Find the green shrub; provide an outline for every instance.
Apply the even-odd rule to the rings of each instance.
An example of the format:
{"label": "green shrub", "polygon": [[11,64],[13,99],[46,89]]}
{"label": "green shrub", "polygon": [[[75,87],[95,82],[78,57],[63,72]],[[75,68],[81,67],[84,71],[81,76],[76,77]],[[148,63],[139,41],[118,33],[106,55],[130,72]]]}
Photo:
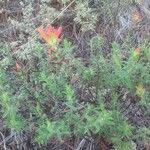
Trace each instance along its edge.
{"label": "green shrub", "polygon": [[[1,51],[3,55],[1,69],[1,82],[0,86],[1,90],[1,112],[8,128],[18,131],[27,130],[31,128],[35,128],[35,142],[42,144],[46,143],[50,138],[61,139],[74,135],[77,136],[91,136],[95,135],[104,137],[113,143],[116,149],[129,149],[132,145],[133,135],[134,129],[122,114],[120,107],[119,93],[118,88],[125,89],[136,96],[136,86],[141,83],[145,88],[149,83],[150,79],[149,64],[150,64],[146,46],[142,50],[138,59],[133,57],[134,48],[131,48],[127,53],[126,58],[123,58],[120,50],[120,46],[116,43],[112,43],[112,51],[108,57],[101,51],[102,39],[97,36],[92,38],[90,43],[91,51],[91,58],[88,66],[85,66],[82,61],[72,57],[72,45],[65,39],[58,49],[62,55],[69,62],[63,61],[60,63],[54,63],[50,61],[51,58],[45,53],[42,45],[38,44],[33,48],[36,54],[30,52],[26,63],[22,63],[18,71],[13,69],[16,60],[12,56],[11,52],[7,49],[6,51],[2,47]],[[76,90],[78,86],[89,88],[92,88],[92,97],[80,104],[80,99],[77,99]],[[149,104],[148,96],[149,92],[146,90],[137,103],[145,105]],[[109,105],[104,103],[107,92],[103,91],[111,91],[111,98],[106,100],[109,101]],[[28,115],[22,114],[23,107],[32,114],[31,119]],[[74,75],[78,76],[76,80],[78,84],[76,86],[71,82]]]}
{"label": "green shrub", "polygon": [[[99,137],[106,138],[113,146],[117,150],[131,150],[134,144],[134,140],[141,138],[146,141],[149,135],[149,128],[145,128],[138,130],[130,123],[124,115],[121,105],[127,92],[136,98],[135,103],[141,106],[145,109],[147,114],[149,113],[150,101],[150,92],[149,88],[150,84],[150,46],[145,42],[139,46],[140,51],[125,42],[121,44],[112,41],[108,55],[104,50],[104,39],[99,35],[90,37],[86,48],[83,47],[84,52],[89,51],[90,57],[85,65],[83,58],[75,57],[77,46],[73,44],[66,38],[62,38],[54,52],[50,56],[48,53],[49,48],[48,45],[40,41],[38,34],[35,29],[37,27],[36,23],[30,23],[29,18],[34,17],[31,2],[23,4],[24,9],[22,23],[17,26],[28,35],[28,39],[21,34],[20,35],[22,45],[15,52],[5,44],[0,45],[0,106],[1,108],[0,113],[4,121],[7,128],[17,132],[27,132],[33,137],[32,142],[42,145],[47,144],[50,139],[62,140],[66,138],[75,136],[82,137],[86,136],[94,138]],[[108,24],[115,25],[116,21],[116,15],[128,6],[128,3],[121,1],[95,1],[95,5],[89,0],[71,1],[75,4],[70,8],[72,19],[75,25],[79,25],[83,34],[90,30],[94,31],[97,24],[98,17],[102,15],[106,19],[104,25]],[[37,22],[40,20],[44,26],[50,23],[54,23],[55,19],[60,19],[57,23],[61,22],[64,18],[66,7],[72,2],[69,0],[59,0],[58,3],[60,6],[54,9],[52,1],[42,0],[40,6],[41,10],[36,14]]]}

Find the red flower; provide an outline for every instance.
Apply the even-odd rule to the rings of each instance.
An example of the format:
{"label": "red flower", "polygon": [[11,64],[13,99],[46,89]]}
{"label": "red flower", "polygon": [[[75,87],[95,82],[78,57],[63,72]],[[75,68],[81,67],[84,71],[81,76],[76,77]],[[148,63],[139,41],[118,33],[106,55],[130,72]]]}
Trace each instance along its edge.
{"label": "red flower", "polygon": [[60,36],[62,32],[62,27],[60,27],[56,29],[50,25],[46,28],[48,29],[44,29],[43,26],[39,27],[37,30],[39,33],[41,37],[45,42],[49,44],[49,46],[53,47],[51,48],[56,48],[57,45],[60,40]]}

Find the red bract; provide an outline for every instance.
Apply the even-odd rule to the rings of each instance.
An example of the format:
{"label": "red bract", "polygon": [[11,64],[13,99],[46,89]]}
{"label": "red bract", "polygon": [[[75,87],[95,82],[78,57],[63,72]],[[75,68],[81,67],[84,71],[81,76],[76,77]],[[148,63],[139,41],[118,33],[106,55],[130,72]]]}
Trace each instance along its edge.
{"label": "red bract", "polygon": [[49,44],[50,47],[55,48],[56,48],[56,47],[60,40],[60,36],[62,32],[62,27],[60,27],[56,29],[50,25],[46,28],[48,29],[44,29],[43,26],[39,27],[37,30],[39,33],[41,37],[45,42]]}

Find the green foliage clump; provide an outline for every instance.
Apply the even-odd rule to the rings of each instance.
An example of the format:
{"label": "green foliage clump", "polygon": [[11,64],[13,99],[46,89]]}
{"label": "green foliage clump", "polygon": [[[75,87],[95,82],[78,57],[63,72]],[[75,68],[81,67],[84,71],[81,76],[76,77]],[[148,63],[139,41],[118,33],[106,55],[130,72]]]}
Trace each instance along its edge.
{"label": "green foliage clump", "polygon": [[[101,49],[103,39],[98,36],[95,37],[90,40],[91,58],[88,67],[84,65],[81,60],[73,57],[72,44],[65,39],[58,49],[61,53],[63,58],[65,58],[61,63],[51,62],[51,57],[44,52],[42,45],[38,44],[34,47],[36,55],[35,56],[32,52],[27,59],[28,62],[24,64],[19,64],[22,66],[17,70],[13,70],[16,59],[15,61],[10,52],[4,51],[4,46],[2,49],[3,58],[1,61],[3,65],[1,67],[1,102],[0,104],[2,108],[1,112],[8,128],[18,131],[25,130],[31,130],[33,127],[35,132],[34,135],[35,141],[39,144],[44,144],[48,142],[48,140],[53,138],[61,140],[66,137],[77,136],[99,136],[104,137],[110,141],[116,149],[131,149],[134,138],[133,134],[135,129],[126,119],[122,113],[120,105],[121,105],[121,101],[119,100],[120,94],[117,89],[124,89],[136,96],[136,86],[140,83],[145,87],[149,85],[150,78],[149,65],[149,55],[146,45],[142,50],[138,59],[134,57],[133,53],[134,49],[132,47],[126,54],[125,58],[123,58],[120,45],[116,43],[112,43],[112,51],[110,55],[106,56]],[[93,96],[85,99],[83,104],[77,96],[78,95],[76,88],[79,86],[93,89],[92,91],[87,91]],[[139,105],[144,105],[149,104],[148,98],[149,92],[145,89],[144,95],[141,95],[140,100],[138,100]],[[32,114],[30,118],[28,114],[23,114],[21,112],[25,107],[29,114]],[[145,138],[146,134],[139,132],[136,138],[141,137]],[[107,95],[107,91],[111,91],[111,98],[105,99]],[[75,86],[72,81],[74,76],[76,76],[77,85]],[[109,104],[104,102],[109,100]],[[9,60],[9,62],[4,60]]]}
{"label": "green foliage clump", "polygon": [[[147,114],[149,114],[150,100],[150,45],[146,42],[140,45],[140,52],[130,45],[123,46],[116,42],[110,43],[110,52],[107,54],[104,47],[104,38],[97,34],[93,37],[89,37],[88,48],[83,47],[83,51],[89,51],[90,56],[85,64],[83,58],[75,57],[77,46],[72,44],[68,39],[62,38],[57,48],[52,54],[48,54],[49,46],[41,42],[35,29],[41,24],[45,25],[53,23],[57,19],[64,19],[65,15],[65,11],[68,7],[70,12],[68,14],[72,16],[72,21],[81,28],[82,33],[86,33],[91,30],[94,31],[99,17],[105,18],[104,25],[109,24],[116,26],[116,15],[128,6],[128,3],[124,1],[104,0],[100,1],[82,0],[70,1],[72,0],[58,0],[55,8],[55,1],[41,0],[40,10],[37,13],[33,13],[32,2],[20,3],[24,9],[20,31],[27,35],[20,34],[22,44],[16,52],[6,46],[0,45],[0,108],[1,106],[0,114],[7,128],[17,132],[25,132],[29,134],[33,137],[32,142],[41,145],[47,144],[52,139],[61,141],[66,138],[71,137],[88,137],[97,138],[101,137],[108,140],[116,150],[129,150],[133,149],[134,141],[140,138],[146,142],[149,136],[149,128],[145,127],[138,130],[133,126],[125,115],[122,106],[123,100],[128,101],[126,94],[130,95],[136,105],[143,107]],[[58,20],[58,23],[64,23]],[[33,18],[34,22],[30,23]]]}

